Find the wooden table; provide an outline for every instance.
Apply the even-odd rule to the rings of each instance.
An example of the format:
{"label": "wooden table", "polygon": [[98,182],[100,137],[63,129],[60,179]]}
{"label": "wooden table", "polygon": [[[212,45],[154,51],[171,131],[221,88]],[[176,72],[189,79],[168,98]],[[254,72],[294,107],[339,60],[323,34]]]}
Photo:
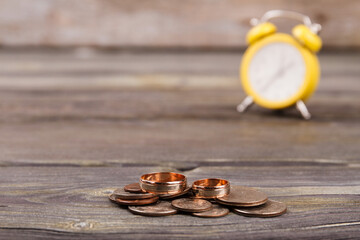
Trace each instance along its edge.
{"label": "wooden table", "polygon": [[[314,119],[304,122],[295,110],[276,113],[254,106],[244,115],[235,112],[235,106],[245,97],[237,78],[237,68],[242,54],[221,52],[179,53],[158,53],[98,52],[87,49],[79,49],[72,51],[17,51],[4,49],[0,53],[0,239],[28,239],[32,238],[55,239],[123,238],[128,239],[176,239],[189,238],[204,239],[307,238],[355,238],[360,236],[360,67],[360,55],[355,53],[326,53],[319,56],[323,67],[323,76],[318,91],[307,103]],[[235,184],[255,187],[267,193],[270,198],[285,202],[288,206],[288,213],[280,217],[267,219],[243,217],[232,213],[223,218],[205,219],[182,215],[157,218],[137,216],[112,204],[107,197],[114,189],[136,181],[142,173],[169,170],[184,173],[191,182],[196,179],[210,177],[222,177]]]}

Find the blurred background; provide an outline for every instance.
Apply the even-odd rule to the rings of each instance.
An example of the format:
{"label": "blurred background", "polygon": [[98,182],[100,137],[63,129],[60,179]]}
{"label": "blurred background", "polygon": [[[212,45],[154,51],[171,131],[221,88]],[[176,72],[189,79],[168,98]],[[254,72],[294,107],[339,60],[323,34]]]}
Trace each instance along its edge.
{"label": "blurred background", "polygon": [[[323,25],[322,37],[324,41],[325,49],[351,49],[360,47],[360,33],[359,29],[360,17],[360,4],[358,0],[270,0],[185,0],[181,1],[153,0],[37,0],[30,1],[23,0],[0,0],[0,44],[4,47],[67,47],[80,46],[112,48],[180,49],[184,48],[199,49],[245,49],[245,35],[249,28],[249,20],[253,17],[261,17],[264,12],[273,9],[293,10],[309,15],[312,20]],[[284,29],[294,23],[287,20],[279,20],[283,25]]]}
{"label": "blurred background", "polygon": [[[275,156],[283,158],[323,158],[325,153],[330,158],[342,157],[359,148],[356,144],[351,144],[342,150],[331,146],[340,144],[334,137],[341,135],[347,139],[346,131],[332,124],[332,137],[328,125],[317,122],[344,123],[358,120],[360,60],[360,0],[181,0],[0,0],[0,120],[4,139],[0,145],[1,158],[10,161],[84,159],[127,159],[162,161],[173,161],[214,158],[227,158],[231,159]],[[243,116],[235,111],[236,107],[245,97],[238,76],[238,70],[243,52],[246,48],[245,37],[250,27],[249,20],[254,17],[260,18],[265,12],[274,9],[292,10],[308,15],[313,21],[322,25],[323,29],[320,35],[325,45],[319,55],[322,71],[319,89],[307,104],[314,117],[312,122],[304,126],[297,111],[288,111],[282,115],[273,115],[267,110],[255,106]],[[281,19],[275,19],[280,31],[288,32],[298,22]],[[276,138],[282,143],[271,147],[251,147],[253,142],[266,146]],[[300,137],[301,132],[310,134]],[[271,132],[275,125],[279,129]],[[318,139],[316,143],[307,141]],[[289,131],[293,134],[288,140]]]}

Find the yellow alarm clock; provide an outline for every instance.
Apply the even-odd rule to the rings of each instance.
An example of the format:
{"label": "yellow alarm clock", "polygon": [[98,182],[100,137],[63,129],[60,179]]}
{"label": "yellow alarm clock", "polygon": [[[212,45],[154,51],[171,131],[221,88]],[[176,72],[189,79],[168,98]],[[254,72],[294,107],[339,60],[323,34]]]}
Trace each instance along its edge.
{"label": "yellow alarm clock", "polygon": [[[311,116],[304,102],[315,90],[320,76],[320,66],[316,54],[320,49],[322,45],[322,41],[317,34],[321,29],[320,24],[313,24],[309,17],[296,12],[277,10],[273,10],[265,13],[261,19],[252,19],[251,23],[254,27],[247,33],[247,42],[249,46],[243,57],[240,68],[240,76],[243,87],[248,96],[243,101],[236,109],[240,112],[244,112],[248,107],[254,103],[266,108],[273,109],[284,109],[295,105],[305,119],[310,119]],[[276,33],[277,29],[275,25],[268,20],[279,17],[289,18],[302,21],[304,23],[294,27],[291,35],[283,33]]]}

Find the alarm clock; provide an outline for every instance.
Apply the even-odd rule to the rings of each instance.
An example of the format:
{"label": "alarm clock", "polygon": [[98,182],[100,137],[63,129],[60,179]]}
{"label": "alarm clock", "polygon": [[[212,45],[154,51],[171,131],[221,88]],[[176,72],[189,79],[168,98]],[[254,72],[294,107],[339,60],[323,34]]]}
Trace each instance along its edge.
{"label": "alarm clock", "polygon": [[[321,29],[321,25],[312,23],[308,16],[295,12],[279,10],[273,10],[265,13],[261,20],[253,19],[249,22],[254,26],[247,34],[246,39],[249,46],[243,56],[239,71],[242,84],[244,90],[248,96],[237,107],[238,112],[243,112],[254,103],[269,109],[282,109],[294,106],[298,109],[304,119],[310,119],[311,116],[304,102],[315,90],[317,86],[320,74],[320,68],[318,59],[316,54],[320,49],[322,45],[321,39],[317,34]],[[281,33],[277,33],[277,29],[275,25],[268,21],[274,18],[289,18],[301,21],[302,23],[292,28],[292,35]]]}

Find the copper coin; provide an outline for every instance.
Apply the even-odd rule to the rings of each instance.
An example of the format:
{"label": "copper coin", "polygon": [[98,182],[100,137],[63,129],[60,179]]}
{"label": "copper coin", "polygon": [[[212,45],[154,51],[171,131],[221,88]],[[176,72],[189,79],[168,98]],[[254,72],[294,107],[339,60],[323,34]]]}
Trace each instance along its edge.
{"label": "copper coin", "polygon": [[157,202],[157,203],[145,206],[129,206],[128,208],[132,213],[140,215],[149,216],[163,216],[172,215],[177,213],[177,210],[173,208],[170,202],[161,201]]}
{"label": "copper coin", "polygon": [[201,212],[209,210],[212,208],[212,204],[208,201],[203,199],[198,199],[184,198],[180,198],[182,199],[177,199],[172,201],[171,203],[174,208],[185,212]]}
{"label": "copper coin", "polygon": [[142,193],[144,192],[141,188],[139,183],[131,183],[133,184],[129,184],[124,187],[124,189],[126,192],[135,193]]}
{"label": "copper coin", "polygon": [[154,197],[152,198],[140,199],[136,200],[132,200],[126,199],[116,198],[116,203],[122,205],[146,205],[151,204],[157,202],[159,198],[158,197]]}
{"label": "copper coin", "polygon": [[260,206],[243,208],[234,208],[233,211],[242,215],[252,217],[274,217],[282,215],[282,214],[286,213],[287,208],[286,204],[285,204],[281,202],[270,200],[269,199],[266,203]]}
{"label": "copper coin", "polygon": [[179,193],[173,194],[159,194],[158,196],[162,199],[170,199],[185,195],[185,194],[189,193],[189,192],[191,189],[191,187],[187,187],[185,190]]}
{"label": "copper coin", "polygon": [[157,196],[155,194],[143,192],[144,193],[133,193],[127,192],[123,189],[122,188],[118,188],[112,193],[114,194],[116,198],[120,198],[125,200],[125,199],[130,200],[134,200],[150,198]]}
{"label": "copper coin", "polygon": [[216,201],[221,204],[238,207],[247,207],[258,206],[263,204],[266,203],[267,199],[268,199],[266,194],[253,188],[242,186],[231,186],[230,194],[226,196],[222,197],[216,198]]}
{"label": "copper coin", "polygon": [[114,194],[112,194],[109,196],[109,200],[115,203],[116,203],[116,198]]}
{"label": "copper coin", "polygon": [[209,218],[213,218],[226,216],[229,212],[229,209],[225,207],[221,206],[217,204],[212,206],[214,207],[213,208],[207,211],[202,212],[198,213],[192,213],[192,215],[199,217]]}

